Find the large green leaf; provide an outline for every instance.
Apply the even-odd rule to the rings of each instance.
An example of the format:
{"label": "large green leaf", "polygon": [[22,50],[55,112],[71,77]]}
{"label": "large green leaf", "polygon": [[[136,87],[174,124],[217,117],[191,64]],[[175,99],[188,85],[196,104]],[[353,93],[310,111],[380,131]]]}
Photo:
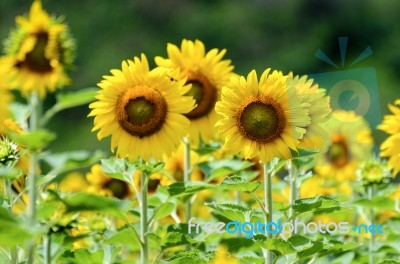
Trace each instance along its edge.
{"label": "large green leaf", "polygon": [[171,196],[176,196],[191,195],[196,193],[202,190],[211,189],[212,189],[216,187],[214,185],[201,182],[178,182],[171,184],[167,189]]}
{"label": "large green leaf", "polygon": [[205,206],[206,205],[213,209],[214,211],[228,219],[232,221],[236,220],[243,223],[243,222],[250,221],[252,215],[254,211],[241,205],[235,204],[218,204],[214,202],[209,202],[211,203],[205,203]]}
{"label": "large green leaf", "polygon": [[319,196],[317,197],[307,198],[295,200],[292,206],[291,207],[293,208],[294,216],[298,216],[302,214],[311,212],[317,214],[326,213],[331,212],[335,210],[339,210],[341,207],[341,203],[338,201],[334,199],[327,196]]}
{"label": "large green leaf", "polygon": [[209,263],[209,259],[204,256],[199,250],[190,250],[188,251],[180,251],[176,253],[170,258],[168,259],[168,263],[177,264],[185,264],[189,263],[194,264],[204,264]]}
{"label": "large green leaf", "polygon": [[228,159],[226,160],[221,160],[210,162],[205,162],[201,163],[198,165],[201,170],[206,174],[206,179],[208,182],[216,178],[234,174],[238,172],[246,169],[254,165],[252,162],[244,160]]}
{"label": "large green leaf", "polygon": [[371,199],[372,200],[366,199],[361,199],[353,202],[352,204],[357,205],[368,208],[384,209],[393,210],[395,209],[395,201],[392,199],[388,199],[387,197],[377,196],[376,196]]}
{"label": "large green leaf", "polygon": [[140,243],[139,239],[137,235],[133,229],[129,227],[124,227],[116,232],[116,233],[112,235],[105,240],[106,243],[113,244],[130,245],[136,247],[140,247]]}
{"label": "large green leaf", "polygon": [[383,260],[377,264],[400,264],[400,260],[392,259],[386,259],[384,260]]}
{"label": "large green leaf", "polygon": [[165,217],[171,214],[172,212],[175,208],[175,204],[171,202],[167,202],[160,205],[160,206],[156,208],[154,213],[152,217],[152,220],[156,221]]}
{"label": "large green leaf", "polygon": [[131,205],[129,201],[115,199],[115,198],[100,196],[95,195],[86,193],[74,193],[67,196],[62,200],[66,206],[66,213],[73,212],[88,211],[99,212],[115,216],[124,219],[126,219],[125,213],[130,209]]}
{"label": "large green leaf", "polygon": [[47,130],[43,129],[39,130],[30,132],[27,132],[23,134],[9,133],[9,136],[14,142],[23,147],[34,151],[40,150],[44,148],[51,142],[56,138],[55,134]]}
{"label": "large green leaf", "polygon": [[253,192],[259,187],[261,183],[257,182],[248,182],[244,177],[236,176],[225,177],[224,179],[219,186],[227,190],[232,190],[244,192]]}
{"label": "large green leaf", "polygon": [[18,244],[23,246],[28,240],[32,238],[32,234],[10,214],[8,210],[0,206],[0,246],[9,247],[14,246]]}
{"label": "large green leaf", "polygon": [[95,96],[98,89],[93,87],[89,88],[83,89],[73,92],[65,93],[61,93],[57,94],[57,100],[56,104],[45,113],[41,121],[41,126],[45,126],[46,124],[54,115],[63,110],[87,104],[95,100]]}

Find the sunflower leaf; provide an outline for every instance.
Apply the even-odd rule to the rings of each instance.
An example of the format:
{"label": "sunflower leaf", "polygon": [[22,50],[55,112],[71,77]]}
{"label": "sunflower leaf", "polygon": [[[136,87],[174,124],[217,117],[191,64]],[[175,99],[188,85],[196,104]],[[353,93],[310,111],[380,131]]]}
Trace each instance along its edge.
{"label": "sunflower leaf", "polygon": [[173,196],[180,196],[191,195],[203,190],[215,188],[215,186],[214,185],[201,182],[178,182],[171,184],[167,189],[170,195]]}
{"label": "sunflower leaf", "polygon": [[253,192],[259,187],[261,183],[259,182],[248,182],[244,177],[236,176],[228,176],[230,177],[225,177],[221,184],[219,186],[224,189],[229,190],[234,190],[244,192]]}
{"label": "sunflower leaf", "polygon": [[15,142],[19,145],[25,148],[27,148],[34,151],[40,150],[47,146],[48,144],[56,138],[55,134],[47,130],[43,129],[35,131],[25,133],[21,135],[14,133],[9,132],[9,137]]}

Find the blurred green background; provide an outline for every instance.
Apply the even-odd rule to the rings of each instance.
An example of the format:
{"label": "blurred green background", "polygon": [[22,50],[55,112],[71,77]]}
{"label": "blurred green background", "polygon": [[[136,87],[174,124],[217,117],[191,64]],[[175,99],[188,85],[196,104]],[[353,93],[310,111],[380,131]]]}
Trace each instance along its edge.
{"label": "blurred green background", "polygon": [[[180,45],[182,38],[199,39],[205,43],[207,49],[225,47],[228,51],[225,57],[232,60],[237,73],[245,75],[253,68],[260,72],[269,67],[287,72],[292,71],[296,74],[309,74],[367,67],[375,67],[377,72],[381,113],[388,113],[387,104],[399,98],[400,70],[400,20],[398,16],[400,1],[344,1],[291,1],[233,0],[229,1],[215,0],[188,1],[184,0],[142,1],[71,0],[67,1],[43,0],[43,6],[49,13],[64,16],[77,43],[78,51],[74,71],[70,73],[73,85],[64,89],[73,90],[94,86],[113,68],[119,68],[122,60],[145,53],[154,67],[153,57],[157,55],[166,56],[166,46],[168,42]],[[109,138],[98,143],[95,133],[90,133],[94,119],[87,119],[88,107],[81,107],[62,112],[50,124],[50,129],[58,133],[58,140],[50,147],[55,151],[81,149],[94,150],[98,148],[109,151]],[[32,1],[20,0],[1,0],[0,5],[0,39],[5,39],[15,23],[15,16],[27,13]],[[340,36],[349,37],[345,64],[342,68],[338,40]],[[352,67],[347,67],[369,45],[375,54]],[[335,68],[316,58],[315,54],[318,49],[323,50],[340,68]],[[373,132],[378,142],[384,140],[384,134],[380,132]],[[55,101],[54,96],[48,96],[46,105],[51,105]]]}

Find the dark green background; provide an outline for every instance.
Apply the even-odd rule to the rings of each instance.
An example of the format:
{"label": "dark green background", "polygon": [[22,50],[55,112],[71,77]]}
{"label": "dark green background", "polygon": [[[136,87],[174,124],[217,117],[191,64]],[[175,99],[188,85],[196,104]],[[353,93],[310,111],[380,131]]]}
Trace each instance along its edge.
{"label": "dark green background", "polygon": [[[259,73],[268,67],[298,74],[321,73],[351,68],[347,67],[366,47],[370,46],[374,54],[352,68],[376,67],[381,107],[382,113],[388,113],[386,105],[399,97],[400,47],[400,19],[396,18],[400,9],[400,1],[316,1],[267,1],[255,0],[241,1],[237,0],[223,1],[211,0],[193,1],[175,0],[121,1],[70,0],[66,1],[43,0],[44,8],[50,13],[64,16],[77,42],[78,48],[75,70],[70,74],[73,81],[72,86],[64,89],[73,90],[93,86],[112,68],[119,68],[122,60],[145,53],[154,66],[153,57],[157,55],[166,56],[166,44],[170,42],[179,45],[183,38],[203,40],[208,50],[215,47],[228,49],[226,57],[232,60],[237,73],[246,74],[255,68]],[[82,107],[62,112],[50,124],[50,128],[58,133],[58,139],[51,147],[56,151],[78,149],[109,149],[109,140],[98,142],[94,133],[90,133],[93,120],[86,118],[89,111],[87,107]],[[10,30],[15,24],[14,16],[28,12],[32,1],[12,0],[1,0],[0,5],[0,39],[6,38]],[[338,41],[339,36],[349,37],[345,67],[335,68],[315,58],[315,52],[319,49],[323,50],[336,64],[341,65]],[[54,100],[54,96],[49,96],[45,105],[50,105]],[[378,142],[382,140],[384,134],[377,132]]]}

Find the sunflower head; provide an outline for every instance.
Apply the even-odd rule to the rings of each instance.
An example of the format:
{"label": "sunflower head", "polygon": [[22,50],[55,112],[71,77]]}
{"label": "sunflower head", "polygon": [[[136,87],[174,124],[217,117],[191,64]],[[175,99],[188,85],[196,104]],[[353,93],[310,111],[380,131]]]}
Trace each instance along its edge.
{"label": "sunflower head", "polygon": [[369,185],[374,184],[381,183],[388,180],[390,173],[387,167],[379,160],[369,160],[361,163],[357,171],[358,180],[359,180],[365,185]]}
{"label": "sunflower head", "polygon": [[[400,108],[393,105],[389,105],[389,109],[390,109],[393,115],[386,115],[382,123],[378,128],[382,130],[390,135],[381,145],[381,151],[380,156],[388,158],[388,167],[392,170],[394,175],[397,175],[400,171],[400,148],[399,150],[400,142]],[[400,106],[400,100],[396,100],[395,104]]]}
{"label": "sunflower head", "polygon": [[330,99],[326,94],[326,90],[321,88],[315,83],[313,79],[308,79],[307,76],[294,76],[290,73],[287,81],[289,86],[293,87],[296,91],[297,95],[303,98],[304,102],[309,104],[308,110],[312,122],[307,126],[305,136],[301,139],[300,139],[298,148],[314,150],[320,150],[321,152],[325,152],[330,144],[324,124],[328,121],[331,112]]}
{"label": "sunflower head", "polygon": [[7,137],[2,137],[4,138],[0,138],[0,164],[7,166],[18,161],[19,156],[18,151],[18,147],[14,142],[10,141]]}
{"label": "sunflower head", "polygon": [[226,85],[232,75],[233,66],[230,65],[230,61],[222,59],[226,52],[226,50],[219,51],[218,49],[213,49],[207,52],[203,43],[199,40],[192,41],[184,39],[181,44],[180,48],[172,44],[168,44],[167,48],[168,58],[166,59],[156,56],[155,60],[158,66],[170,68],[178,68],[182,70],[183,77],[186,78],[186,84],[190,85],[190,89],[185,95],[193,97],[196,103],[196,107],[191,111],[185,114],[191,121],[190,138],[193,144],[198,145],[200,139],[208,141],[214,138],[216,133],[214,129],[214,125],[217,120],[216,114],[214,110],[215,104],[220,97],[220,91],[223,85]]}
{"label": "sunflower head", "polygon": [[152,158],[162,160],[164,155],[169,156],[178,148],[182,137],[186,135],[190,122],[184,115],[192,110],[194,106],[194,100],[188,96],[184,96],[191,87],[186,85],[184,80],[170,80],[169,76],[178,76],[179,72],[161,68],[150,70],[146,56],[142,55],[140,59],[135,57],[134,61],[127,60],[122,63],[122,70],[111,70],[112,76],[105,76],[103,81],[98,84],[101,89],[96,97],[97,101],[89,106],[92,110],[89,116],[94,116],[94,127],[92,131],[99,130],[97,135],[99,140],[111,134],[111,150],[114,151],[117,147],[117,156],[134,160],[140,157],[147,161]]}
{"label": "sunflower head", "polygon": [[318,165],[315,169],[320,175],[342,181],[343,180],[354,180],[356,176],[356,172],[359,162],[366,159],[369,159],[372,153],[373,141],[368,123],[360,116],[351,111],[335,110],[326,125],[330,142],[330,146],[327,152],[319,156]]}
{"label": "sunflower head", "polygon": [[286,77],[280,72],[275,71],[270,74],[270,69],[266,69],[258,80],[256,72],[252,71],[247,77],[233,78],[228,86],[223,87],[221,101],[217,102],[216,107],[216,112],[223,118],[216,124],[220,132],[225,139],[226,146],[231,149],[234,153],[241,152],[245,159],[250,159],[258,156],[262,162],[266,162],[270,161],[275,157],[286,159],[292,158],[291,149],[296,151],[299,139],[301,139],[306,131],[305,129],[310,123],[310,119],[307,108],[308,104],[304,103],[301,98],[296,96],[295,90],[287,86]]}
{"label": "sunflower head", "polygon": [[104,195],[108,195],[113,196],[120,199],[128,198],[132,196],[133,192],[130,185],[124,181],[112,178],[103,171],[100,164],[96,164],[91,167],[90,172],[86,174],[86,179],[89,184],[88,191],[91,192]]}
{"label": "sunflower head", "polygon": [[74,58],[75,43],[69,34],[68,27],[64,24],[60,18],[51,17],[47,12],[43,10],[40,0],[34,1],[27,17],[20,16],[16,18],[17,27],[11,32],[9,37],[5,43],[5,53],[7,54],[0,59],[0,64],[9,77],[9,84],[11,88],[19,88],[24,96],[28,96],[31,92],[38,92],[41,98],[45,97],[47,91],[54,92],[58,87],[63,86],[69,83],[69,79],[65,73],[66,69],[70,68]]}

